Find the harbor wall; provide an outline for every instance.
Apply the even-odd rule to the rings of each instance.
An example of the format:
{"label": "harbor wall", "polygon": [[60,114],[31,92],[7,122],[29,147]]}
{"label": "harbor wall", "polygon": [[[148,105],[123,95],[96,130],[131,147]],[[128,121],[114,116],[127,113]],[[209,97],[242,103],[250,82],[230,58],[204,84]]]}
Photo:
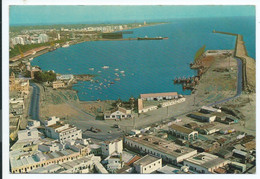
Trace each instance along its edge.
{"label": "harbor wall", "polygon": [[236,36],[236,40],[234,52],[234,56],[242,61],[242,75],[243,91],[254,92],[255,92],[255,81],[255,60],[252,58],[248,56],[248,52],[247,52],[245,44],[243,40],[243,36],[241,34],[237,34],[226,32],[217,31],[213,30],[213,33],[217,33],[229,35]]}

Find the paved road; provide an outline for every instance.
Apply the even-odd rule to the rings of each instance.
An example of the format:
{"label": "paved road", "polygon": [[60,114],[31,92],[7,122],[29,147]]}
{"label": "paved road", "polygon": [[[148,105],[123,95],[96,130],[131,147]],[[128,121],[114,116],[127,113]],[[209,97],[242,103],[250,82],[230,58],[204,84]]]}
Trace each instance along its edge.
{"label": "paved road", "polygon": [[30,118],[31,118],[38,121],[40,120],[39,115],[39,109],[40,93],[40,88],[34,83],[30,83],[30,87],[31,86],[33,87],[33,91],[30,104],[29,109],[29,114]]}
{"label": "paved road", "polygon": [[236,58],[238,66],[237,84],[237,92],[235,96],[224,99],[208,105],[209,106],[211,106],[223,103],[231,100],[236,98],[240,96],[242,92],[242,63],[241,59],[237,58]]}

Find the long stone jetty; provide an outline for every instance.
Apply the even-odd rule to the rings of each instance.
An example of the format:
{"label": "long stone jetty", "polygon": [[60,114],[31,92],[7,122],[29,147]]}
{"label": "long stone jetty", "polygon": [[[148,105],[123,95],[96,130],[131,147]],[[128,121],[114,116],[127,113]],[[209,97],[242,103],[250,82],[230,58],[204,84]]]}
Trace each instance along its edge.
{"label": "long stone jetty", "polygon": [[241,59],[243,65],[242,66],[242,73],[243,91],[254,92],[255,92],[256,88],[256,63],[254,59],[248,56],[248,55],[245,44],[243,40],[243,36],[239,34],[237,34],[226,32],[217,31],[213,30],[213,33],[218,33],[223,34],[236,36],[235,52],[234,55],[237,58]]}

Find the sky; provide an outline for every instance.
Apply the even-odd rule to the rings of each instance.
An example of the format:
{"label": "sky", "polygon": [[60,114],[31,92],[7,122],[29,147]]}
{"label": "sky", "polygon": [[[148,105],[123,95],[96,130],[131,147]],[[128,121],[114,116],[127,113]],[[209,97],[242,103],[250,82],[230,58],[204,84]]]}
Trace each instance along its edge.
{"label": "sky", "polygon": [[186,6],[119,6],[71,6],[73,5],[65,6],[35,6],[17,5],[15,6],[10,6],[10,25],[32,25],[55,24],[66,24],[89,23],[105,23],[126,21],[131,22],[159,20],[164,20],[178,18],[190,18],[213,17],[245,16],[255,16],[255,6]]}

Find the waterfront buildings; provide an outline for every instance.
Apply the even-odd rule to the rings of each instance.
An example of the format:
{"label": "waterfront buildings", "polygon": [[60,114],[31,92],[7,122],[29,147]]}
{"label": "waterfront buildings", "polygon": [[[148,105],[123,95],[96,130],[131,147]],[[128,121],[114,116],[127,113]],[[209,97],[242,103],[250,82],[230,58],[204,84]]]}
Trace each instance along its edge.
{"label": "waterfront buildings", "polygon": [[169,92],[167,93],[158,93],[142,94],[140,95],[140,99],[145,100],[156,100],[154,101],[164,100],[177,99],[178,97],[178,93],[176,92]]}
{"label": "waterfront buildings", "polygon": [[118,120],[127,118],[131,118],[132,116],[132,111],[128,109],[126,109],[122,107],[117,107],[117,108],[111,111],[106,111],[104,114],[104,118],[105,120],[110,119],[116,119]]}
{"label": "waterfront buildings", "polygon": [[142,99],[138,99],[138,113],[143,113],[154,110],[158,109],[158,106],[156,105],[152,105],[144,106],[143,101]]}
{"label": "waterfront buildings", "polygon": [[170,127],[169,125],[169,133],[170,133],[178,137],[182,138],[186,140],[196,140],[198,137],[198,131],[197,131],[187,128],[186,127],[174,124],[173,123]]}
{"label": "waterfront buildings", "polygon": [[109,141],[105,141],[101,143],[101,148],[103,157],[104,156],[119,155],[122,153],[123,149],[123,140],[121,139],[114,139],[116,140]]}
{"label": "waterfront buildings", "polygon": [[133,163],[133,165],[137,173],[144,174],[148,174],[153,172],[161,168],[162,166],[162,160],[163,159],[159,158],[149,155],[147,155],[138,160]]}
{"label": "waterfront buildings", "polygon": [[185,159],[197,154],[197,150],[192,149],[187,147],[178,145],[170,141],[163,139],[150,135],[140,135],[138,136],[126,136],[124,140],[125,146],[129,148],[130,149],[140,152],[152,155],[157,157],[162,158],[163,161],[168,162],[174,164],[181,162]]}
{"label": "waterfront buildings", "polygon": [[229,162],[228,160],[222,159],[215,155],[210,154],[205,152],[203,152],[192,157],[184,160],[184,165],[189,167],[189,169],[195,172],[200,173],[215,173],[215,170],[228,164]]}

